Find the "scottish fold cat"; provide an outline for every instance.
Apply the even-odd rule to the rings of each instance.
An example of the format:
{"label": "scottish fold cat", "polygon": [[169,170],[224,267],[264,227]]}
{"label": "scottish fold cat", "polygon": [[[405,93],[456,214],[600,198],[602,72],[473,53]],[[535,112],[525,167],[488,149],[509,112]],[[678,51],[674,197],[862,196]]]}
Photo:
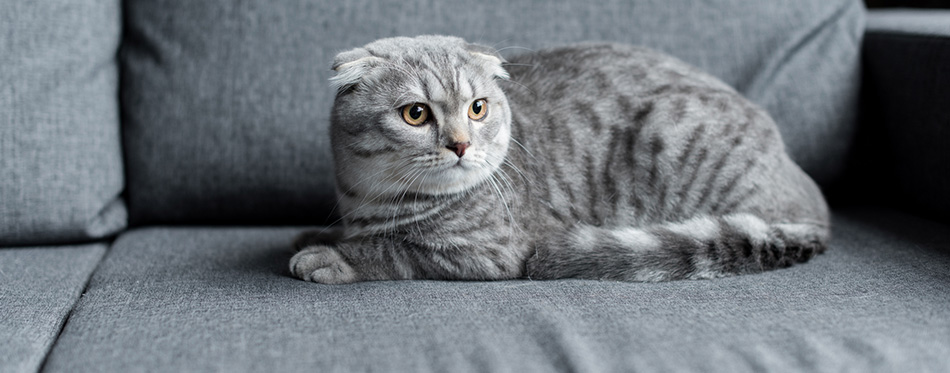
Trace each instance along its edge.
{"label": "scottish fold cat", "polygon": [[579,278],[626,281],[656,281],[711,278],[764,271],[803,262],[824,250],[829,236],[828,209],[818,186],[786,155],[779,132],[769,115],[720,81],[672,57],[647,49],[615,44],[580,44],[523,54],[505,62],[495,50],[454,37],[424,36],[383,39],[337,55],[333,62],[335,97],[330,126],[341,224],[334,228],[305,233],[295,243],[300,250],[290,261],[290,271],[306,281],[335,284],[374,280],[425,279],[478,280]]}

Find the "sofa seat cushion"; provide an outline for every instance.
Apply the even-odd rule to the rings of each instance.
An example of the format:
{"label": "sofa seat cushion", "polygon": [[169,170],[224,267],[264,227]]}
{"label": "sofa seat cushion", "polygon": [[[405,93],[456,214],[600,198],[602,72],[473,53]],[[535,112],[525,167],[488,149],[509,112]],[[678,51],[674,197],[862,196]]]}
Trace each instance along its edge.
{"label": "sofa seat cushion", "polygon": [[0,250],[0,372],[29,372],[38,370],[54,343],[70,311],[76,303],[95,268],[105,254],[107,246],[102,243],[74,246],[18,248]]}
{"label": "sofa seat cushion", "polygon": [[644,284],[571,280],[547,281],[461,282],[418,281],[372,282],[341,286],[313,284],[290,278],[286,269],[291,237],[300,230],[285,228],[153,228],[134,230],[120,237],[96,273],[48,361],[49,371],[128,371],[143,368],[159,371],[519,371],[814,371],[941,371],[950,364],[950,234],[946,226],[895,213],[878,211],[851,211],[837,214],[831,250],[806,264],[763,274],[712,280]]}

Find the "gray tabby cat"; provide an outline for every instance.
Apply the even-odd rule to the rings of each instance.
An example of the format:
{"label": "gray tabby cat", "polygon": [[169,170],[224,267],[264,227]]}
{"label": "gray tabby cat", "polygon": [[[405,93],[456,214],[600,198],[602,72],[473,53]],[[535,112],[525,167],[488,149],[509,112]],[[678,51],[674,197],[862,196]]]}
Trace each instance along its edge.
{"label": "gray tabby cat", "polygon": [[828,208],[816,184],[786,155],[779,132],[768,115],[720,81],[673,58],[645,49],[610,44],[585,44],[545,50],[517,57],[505,65],[495,50],[451,37],[386,38],[340,54],[334,60],[336,97],[330,121],[342,230],[306,233],[297,240],[299,251],[289,263],[293,275],[308,281],[335,284],[369,280],[428,279],[481,280],[579,278],[630,281],[704,279],[769,270],[803,262],[824,250],[829,234]]}

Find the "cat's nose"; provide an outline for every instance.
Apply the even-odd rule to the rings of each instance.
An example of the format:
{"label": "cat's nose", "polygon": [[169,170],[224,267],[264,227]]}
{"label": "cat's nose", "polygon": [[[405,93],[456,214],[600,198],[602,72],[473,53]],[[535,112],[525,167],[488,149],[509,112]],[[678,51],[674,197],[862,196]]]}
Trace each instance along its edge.
{"label": "cat's nose", "polygon": [[451,144],[446,146],[446,147],[454,152],[460,159],[464,154],[466,149],[469,147],[470,143],[468,142],[458,142]]}

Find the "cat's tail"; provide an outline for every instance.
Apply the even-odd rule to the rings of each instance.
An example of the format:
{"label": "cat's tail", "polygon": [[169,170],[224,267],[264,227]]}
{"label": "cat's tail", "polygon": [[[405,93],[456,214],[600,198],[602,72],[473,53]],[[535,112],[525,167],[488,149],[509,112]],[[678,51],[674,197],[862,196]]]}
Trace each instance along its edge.
{"label": "cat's tail", "polygon": [[806,261],[825,250],[829,234],[828,223],[769,223],[754,215],[742,213],[718,217],[702,216],[685,221],[640,227],[605,228],[588,225],[579,225],[547,241],[526,261],[526,276],[531,279],[582,278],[627,281],[662,281],[682,279],[703,279],[758,272],[783,267]]}

